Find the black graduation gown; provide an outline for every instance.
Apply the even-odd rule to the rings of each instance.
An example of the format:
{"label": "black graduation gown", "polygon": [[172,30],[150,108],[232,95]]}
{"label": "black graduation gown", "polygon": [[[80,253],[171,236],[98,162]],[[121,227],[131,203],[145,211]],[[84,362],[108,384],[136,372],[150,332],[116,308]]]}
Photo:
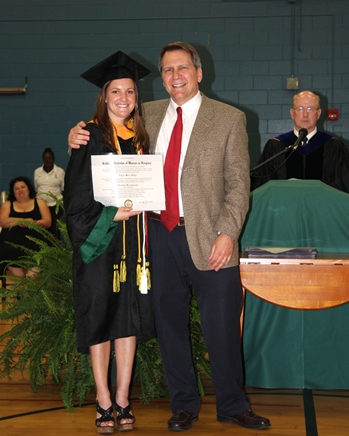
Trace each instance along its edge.
{"label": "black graduation gown", "polygon": [[[304,146],[299,146],[295,152],[288,151],[267,163],[252,173],[251,178],[251,190],[255,189],[270,180],[283,180],[292,178],[301,179],[308,179],[319,180],[341,191],[349,193],[349,154],[348,150],[342,141],[324,132],[318,131],[310,140],[308,144]],[[258,163],[260,163],[284,149],[288,146],[294,144],[297,138],[292,131],[272,139],[267,142]]]}
{"label": "black graduation gown", "polygon": [[[123,222],[113,223],[112,221],[117,209],[113,207],[107,207],[94,200],[91,169],[91,155],[110,153],[110,149],[105,146],[100,130],[97,125],[91,123],[86,127],[90,132],[90,140],[88,145],[72,151],[65,177],[65,190],[64,201],[68,231],[73,247],[73,286],[78,350],[87,353],[89,346],[123,337],[137,336],[137,342],[143,342],[155,336],[150,290],[147,294],[141,294],[136,284],[136,266],[138,255],[137,217],[132,217],[126,222],[126,255],[127,277],[126,282],[121,283],[120,292],[113,292],[114,264],[120,264],[123,241]],[[131,139],[126,141],[118,137],[123,154],[135,154]],[[86,263],[81,259],[81,249],[84,245],[95,251],[94,258]],[[142,235],[142,216],[140,215],[140,227]]]}

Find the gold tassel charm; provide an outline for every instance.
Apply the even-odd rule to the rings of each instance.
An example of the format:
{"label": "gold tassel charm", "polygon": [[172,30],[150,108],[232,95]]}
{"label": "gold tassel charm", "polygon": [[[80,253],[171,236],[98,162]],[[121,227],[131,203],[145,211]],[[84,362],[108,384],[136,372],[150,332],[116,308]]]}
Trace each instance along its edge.
{"label": "gold tassel charm", "polygon": [[113,292],[119,292],[120,290],[120,280],[118,266],[117,264],[114,264],[113,285]]}
{"label": "gold tassel charm", "polygon": [[126,266],[126,256],[124,255],[122,255],[120,265],[120,282],[126,282],[127,271]]}

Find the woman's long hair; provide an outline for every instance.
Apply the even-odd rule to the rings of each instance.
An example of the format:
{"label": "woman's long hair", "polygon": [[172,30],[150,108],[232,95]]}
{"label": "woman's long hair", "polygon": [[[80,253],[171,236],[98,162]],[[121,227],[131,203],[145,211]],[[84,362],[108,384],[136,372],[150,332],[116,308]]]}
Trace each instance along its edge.
{"label": "woman's long hair", "polygon": [[[111,81],[106,83],[98,94],[95,106],[95,111],[93,115],[93,120],[98,123],[106,144],[111,150],[115,151],[114,136],[114,127],[109,117],[106,102],[105,102],[107,90],[111,82]],[[143,147],[144,153],[147,153],[149,149],[149,137],[144,126],[143,121],[139,114],[138,105],[138,89],[134,81],[135,89],[135,107],[129,116],[125,119],[124,123],[126,127],[129,120],[133,118],[133,131],[135,135],[134,142],[135,148]]]}

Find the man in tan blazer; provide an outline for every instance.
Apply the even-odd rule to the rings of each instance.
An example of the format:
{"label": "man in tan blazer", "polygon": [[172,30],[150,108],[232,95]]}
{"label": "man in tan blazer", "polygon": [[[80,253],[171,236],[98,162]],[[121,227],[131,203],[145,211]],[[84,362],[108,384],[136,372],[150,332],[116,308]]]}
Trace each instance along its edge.
{"label": "man in tan blazer", "polygon": [[[191,256],[196,267],[200,270],[205,270],[209,269],[208,256],[217,237],[217,232],[227,235],[234,241],[235,250],[226,254],[224,261],[218,257],[212,261],[215,267],[223,267],[236,266],[238,262],[238,240],[249,204],[249,158],[247,146],[246,122],[244,113],[233,107],[208,98],[201,94],[202,102],[190,138],[182,169],[181,184],[181,190],[185,220],[185,232],[189,244]],[[170,99],[145,103],[144,115],[146,127],[149,135],[152,153],[157,153],[156,146],[160,129],[170,102]]]}
{"label": "man in tan blazer", "polygon": [[[270,426],[269,420],[253,413],[250,409],[250,403],[242,387],[242,365],[240,343],[240,315],[242,304],[242,293],[238,265],[238,240],[249,205],[249,158],[245,114],[233,107],[208,98],[200,93],[199,86],[203,76],[200,58],[194,47],[181,41],[165,45],[160,54],[159,66],[164,86],[171,98],[144,104],[145,125],[150,137],[151,153],[161,153],[165,159],[172,130],[176,120],[176,107],[181,106],[183,113],[183,134],[182,138],[178,189],[180,218],[177,226],[171,231],[164,228],[157,210],[150,214],[150,240],[152,255],[152,287],[157,334],[165,373],[171,398],[172,417],[168,420],[168,430],[187,431],[198,419],[200,400],[192,358],[188,328],[189,316],[190,284],[194,290],[200,310],[202,328],[210,358],[212,376],[216,397],[217,421],[235,423],[251,429],[264,429]],[[75,127],[69,134],[69,145],[76,146],[86,142],[81,129]]]}

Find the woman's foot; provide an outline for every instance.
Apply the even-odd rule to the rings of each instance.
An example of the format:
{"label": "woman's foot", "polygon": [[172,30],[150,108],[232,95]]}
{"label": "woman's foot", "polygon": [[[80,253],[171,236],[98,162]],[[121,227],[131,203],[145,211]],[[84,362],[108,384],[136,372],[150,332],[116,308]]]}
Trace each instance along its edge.
{"label": "woman's foot", "polygon": [[99,404],[98,400],[96,400],[96,410],[99,417],[97,417],[95,423],[96,423],[97,431],[100,434],[110,434],[114,432],[115,422],[115,420],[113,414],[113,405],[112,405],[107,409],[103,409]]}
{"label": "woman's foot", "polygon": [[134,426],[134,424],[136,420],[132,413],[130,404],[124,407],[121,407],[116,401],[116,397],[114,401],[114,406],[117,413],[116,420],[117,425],[119,431],[124,431],[133,430]]}

